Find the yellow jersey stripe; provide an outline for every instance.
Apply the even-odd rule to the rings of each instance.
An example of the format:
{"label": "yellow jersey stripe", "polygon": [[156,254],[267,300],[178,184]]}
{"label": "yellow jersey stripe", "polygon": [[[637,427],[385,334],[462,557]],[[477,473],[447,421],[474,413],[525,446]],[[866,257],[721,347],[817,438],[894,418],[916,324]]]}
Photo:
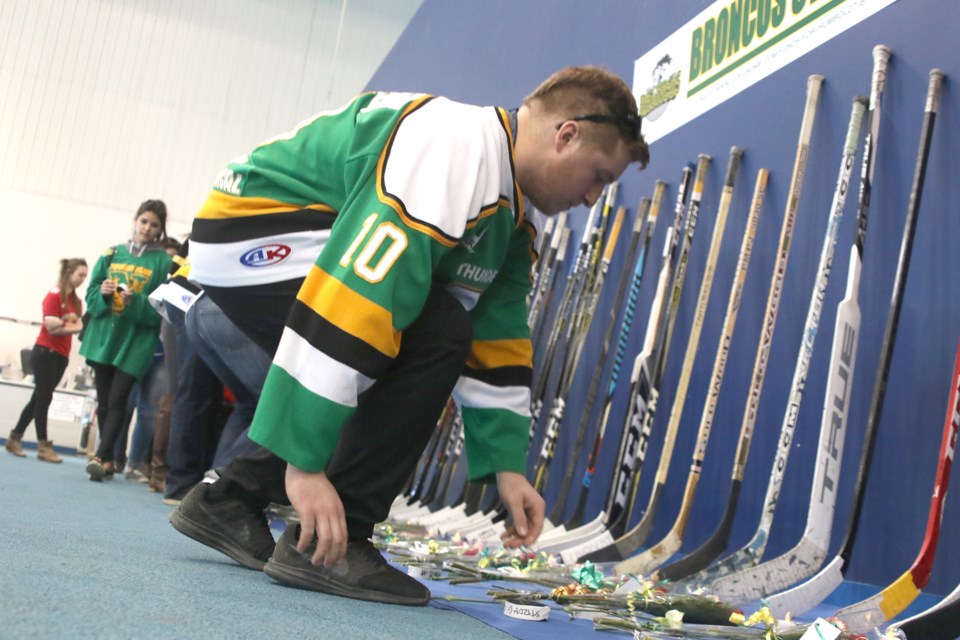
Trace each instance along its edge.
{"label": "yellow jersey stripe", "polygon": [[195,217],[203,219],[223,219],[299,211],[306,209],[322,212],[336,213],[332,207],[322,204],[295,205],[268,198],[258,197],[243,197],[235,196],[213,190]]}
{"label": "yellow jersey stripe", "polygon": [[335,326],[370,345],[390,358],[395,358],[399,352],[401,333],[393,327],[392,312],[357,293],[319,267],[314,265],[300,289],[297,298],[317,314]]}
{"label": "yellow jersey stripe", "polygon": [[519,366],[532,368],[533,364],[532,346],[529,340],[523,339],[506,339],[502,340],[474,341],[471,352],[467,360],[467,366],[477,370],[487,370],[502,367]]}

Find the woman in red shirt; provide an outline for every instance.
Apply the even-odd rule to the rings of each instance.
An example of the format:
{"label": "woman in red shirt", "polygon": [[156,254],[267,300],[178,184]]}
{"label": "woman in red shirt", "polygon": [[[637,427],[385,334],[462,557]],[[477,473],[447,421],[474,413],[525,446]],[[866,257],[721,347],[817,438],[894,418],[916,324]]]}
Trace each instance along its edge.
{"label": "woman in red shirt", "polygon": [[56,463],[63,461],[54,451],[52,443],[47,436],[47,414],[54,392],[66,369],[72,344],[72,335],[81,331],[82,301],[75,291],[87,278],[88,269],[86,261],[81,258],[60,260],[60,273],[57,285],[49,291],[42,304],[43,320],[40,332],[31,354],[31,364],[33,368],[35,388],[14,429],[9,435],[5,447],[8,452],[19,457],[25,457],[21,447],[22,436],[31,420],[35,422],[38,445],[38,460]]}

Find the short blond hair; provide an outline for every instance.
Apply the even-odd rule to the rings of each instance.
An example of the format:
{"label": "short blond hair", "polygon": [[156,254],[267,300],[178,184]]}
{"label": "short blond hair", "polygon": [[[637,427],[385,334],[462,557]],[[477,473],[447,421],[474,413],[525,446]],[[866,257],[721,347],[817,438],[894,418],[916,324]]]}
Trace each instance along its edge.
{"label": "short blond hair", "polygon": [[628,147],[632,162],[638,162],[643,169],[649,161],[649,149],[639,130],[640,117],[635,99],[628,85],[618,76],[598,66],[579,66],[565,68],[552,74],[524,99],[525,106],[535,103],[549,114],[568,119],[586,115],[610,116],[610,121],[605,120],[595,128],[594,143],[604,145],[611,145],[618,136]]}

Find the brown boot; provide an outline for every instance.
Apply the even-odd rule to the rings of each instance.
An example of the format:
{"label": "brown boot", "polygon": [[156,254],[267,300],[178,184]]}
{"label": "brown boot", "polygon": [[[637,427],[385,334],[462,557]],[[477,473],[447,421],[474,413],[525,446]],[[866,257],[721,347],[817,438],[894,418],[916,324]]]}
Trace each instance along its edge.
{"label": "brown boot", "polygon": [[159,455],[157,450],[155,449],[152,456],[151,463],[151,473],[148,485],[149,491],[163,494],[165,485],[165,479],[169,468],[164,455]]}
{"label": "brown boot", "polygon": [[22,435],[18,434],[14,431],[11,431],[6,441],[5,446],[6,451],[18,457],[26,457],[26,455],[23,451],[21,445]]}
{"label": "brown boot", "polygon": [[48,440],[39,440],[38,445],[37,460],[53,463],[62,463],[62,458],[59,457],[54,450],[52,441]]}

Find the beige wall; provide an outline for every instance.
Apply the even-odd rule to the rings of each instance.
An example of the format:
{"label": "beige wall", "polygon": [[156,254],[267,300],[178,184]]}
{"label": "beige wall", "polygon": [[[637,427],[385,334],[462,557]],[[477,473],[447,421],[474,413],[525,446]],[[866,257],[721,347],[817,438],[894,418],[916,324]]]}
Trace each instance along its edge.
{"label": "beige wall", "polygon": [[[169,205],[171,234],[181,237],[219,170],[227,161],[320,110],[339,105],[362,90],[423,0],[3,0],[0,4],[0,248],[4,273],[0,278],[0,316],[38,321],[42,297],[55,280],[60,257],[84,256],[91,264],[105,247],[126,240],[137,205],[146,198],[161,198]],[[0,320],[0,363],[13,363],[12,376],[19,376],[19,349],[33,344],[37,329]],[[80,365],[74,356],[69,372]]]}

